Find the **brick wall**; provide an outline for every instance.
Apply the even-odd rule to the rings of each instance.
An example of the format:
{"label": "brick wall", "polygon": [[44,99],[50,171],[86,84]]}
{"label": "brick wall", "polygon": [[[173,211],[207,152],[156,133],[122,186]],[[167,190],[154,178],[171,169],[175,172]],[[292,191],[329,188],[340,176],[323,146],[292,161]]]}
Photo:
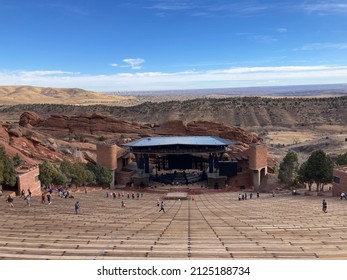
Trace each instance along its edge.
{"label": "brick wall", "polygon": [[254,144],[250,144],[249,151],[248,150],[249,156],[249,168],[255,170],[261,169],[262,168],[267,167],[267,147],[265,143],[258,143]]}
{"label": "brick wall", "polygon": [[111,170],[116,170],[117,168],[117,152],[118,146],[116,145],[110,145],[103,143],[98,143],[96,144],[96,148],[97,160],[96,158],[97,163]]}
{"label": "brick wall", "polygon": [[125,185],[130,182],[132,181],[132,175],[136,172],[134,171],[116,171],[115,174],[115,178],[116,184]]}
{"label": "brick wall", "polygon": [[242,173],[238,173],[238,175],[234,177],[229,177],[227,181],[227,185],[230,187],[232,187],[234,189],[238,188],[239,190],[240,186],[244,186],[248,189],[251,185],[251,176],[250,172],[244,172]]}
{"label": "brick wall", "polygon": [[[347,196],[347,166],[344,167],[339,167],[334,169],[333,174],[334,177],[339,178],[339,183],[334,180],[333,181],[333,185],[332,190],[333,196],[339,196],[341,192],[345,192],[345,193]],[[346,170],[340,170],[338,169],[343,169],[341,168],[345,168]]]}
{"label": "brick wall", "polygon": [[17,174],[17,183],[18,187],[17,194],[20,194],[23,189],[27,195],[27,193],[29,188],[32,193],[33,196],[37,196],[41,195],[41,183],[38,178],[39,174],[39,170],[38,166],[28,170],[27,172],[23,171]]}

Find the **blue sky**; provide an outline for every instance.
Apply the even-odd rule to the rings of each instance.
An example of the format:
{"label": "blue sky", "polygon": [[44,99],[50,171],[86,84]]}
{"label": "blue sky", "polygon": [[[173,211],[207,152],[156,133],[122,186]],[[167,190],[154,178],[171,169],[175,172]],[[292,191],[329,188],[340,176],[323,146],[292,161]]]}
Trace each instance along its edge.
{"label": "blue sky", "polygon": [[156,90],[291,85],[314,84],[347,83],[347,0],[319,1],[222,0],[84,0],[0,0],[0,85],[28,85],[58,87],[76,87],[100,91]]}

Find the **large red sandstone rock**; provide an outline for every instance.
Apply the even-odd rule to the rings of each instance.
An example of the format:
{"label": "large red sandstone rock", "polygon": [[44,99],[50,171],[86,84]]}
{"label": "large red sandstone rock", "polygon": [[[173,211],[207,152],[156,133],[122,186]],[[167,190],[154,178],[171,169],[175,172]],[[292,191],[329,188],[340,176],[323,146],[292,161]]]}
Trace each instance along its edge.
{"label": "large red sandstone rock", "polygon": [[0,141],[2,141],[6,143],[8,143],[10,138],[8,133],[6,129],[0,124]]}
{"label": "large red sandstone rock", "polygon": [[24,112],[20,117],[19,124],[20,126],[27,127],[36,126],[42,122],[43,121],[41,117],[37,114],[34,112]]}
{"label": "large red sandstone rock", "polygon": [[[66,142],[62,140],[56,141],[52,138],[48,141],[47,133],[52,137],[63,139],[70,135],[75,135],[80,134],[90,137],[108,136],[108,139],[125,136],[134,139],[146,136],[175,135],[212,135],[235,141],[242,144],[243,143],[247,145],[261,140],[262,139],[240,128],[227,126],[222,124],[205,121],[196,121],[185,124],[180,120],[166,122],[159,125],[151,124],[143,124],[119,120],[108,116],[101,115],[97,113],[86,113],[76,116],[53,115],[46,119],[43,119],[35,113],[29,112],[24,112],[20,119],[20,125],[29,127],[26,132],[22,127],[23,137],[8,136],[7,130],[0,130],[0,140],[2,136],[4,141],[10,141],[12,146],[23,154],[39,160],[48,159],[54,161],[58,161],[67,157],[73,157],[72,150],[89,151],[88,157],[92,158],[91,154],[95,153],[95,144],[76,142]],[[71,150],[70,155],[64,154],[64,150]]]}

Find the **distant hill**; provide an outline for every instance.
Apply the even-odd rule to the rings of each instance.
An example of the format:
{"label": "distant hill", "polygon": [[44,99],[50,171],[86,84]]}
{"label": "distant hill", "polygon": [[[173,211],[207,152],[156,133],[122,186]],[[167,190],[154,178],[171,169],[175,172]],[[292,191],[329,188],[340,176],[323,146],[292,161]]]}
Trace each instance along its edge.
{"label": "distant hill", "polygon": [[244,128],[253,130],[256,128],[273,127],[296,128],[313,128],[320,125],[340,125],[345,126],[347,117],[347,96],[339,97],[311,98],[282,98],[246,97],[212,98],[202,98],[180,101],[154,102],[147,102],[130,107],[118,106],[92,105],[88,106],[33,104],[35,105],[26,104],[11,106],[0,106],[0,117],[4,120],[11,120],[18,121],[20,115],[25,111],[33,111],[44,117],[48,117],[53,114],[72,115],[77,115],[88,112],[91,113],[98,113],[114,117],[122,120],[161,124],[162,123],[175,120],[180,120],[186,123],[194,121],[207,121],[221,123],[230,126],[238,126]]}
{"label": "distant hill", "polygon": [[103,94],[76,88],[54,88],[44,87],[22,86],[0,86],[0,104],[8,105],[25,104],[73,104],[80,105],[103,104],[111,104],[116,105],[120,101],[128,100],[132,99],[132,96],[124,96]]}

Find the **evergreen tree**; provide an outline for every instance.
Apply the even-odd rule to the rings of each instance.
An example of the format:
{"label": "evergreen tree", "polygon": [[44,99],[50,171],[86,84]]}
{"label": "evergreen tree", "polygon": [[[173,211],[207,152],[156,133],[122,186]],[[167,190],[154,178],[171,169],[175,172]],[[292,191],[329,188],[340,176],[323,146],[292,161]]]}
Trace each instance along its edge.
{"label": "evergreen tree", "polygon": [[2,159],[0,157],[0,187],[4,182],[4,175],[3,177],[4,169],[4,164]]}
{"label": "evergreen tree", "polygon": [[298,169],[299,166],[297,154],[293,151],[288,151],[282,162],[280,164],[279,172],[278,176],[279,180],[283,182],[287,185],[293,185],[297,177]]}
{"label": "evergreen tree", "polygon": [[57,168],[58,172],[56,176],[53,179],[53,183],[57,185],[65,185],[68,181],[67,177],[66,176],[62,171]]}
{"label": "evergreen tree", "polygon": [[325,184],[329,183],[332,181],[333,175],[333,170],[334,164],[330,157],[326,155],[324,151],[320,150],[319,150],[312,153],[307,161],[307,167],[306,165],[307,170],[306,170],[308,179],[314,181],[317,185],[317,192],[323,190]]}
{"label": "evergreen tree", "polygon": [[337,159],[337,164],[340,165],[347,165],[347,151],[346,153],[339,155]]}
{"label": "evergreen tree", "polygon": [[89,162],[88,164],[87,162],[87,169],[94,173],[95,175],[95,179],[97,184],[102,185],[110,185],[110,184],[112,181],[112,174],[110,170],[104,167],[97,163],[95,164]]}
{"label": "evergreen tree", "polygon": [[16,172],[13,160],[5,153],[5,151],[1,145],[0,147],[0,182],[1,186],[3,184],[11,186],[15,186],[16,182]]}
{"label": "evergreen tree", "polygon": [[311,179],[309,173],[308,175],[307,161],[302,164],[301,165],[298,172],[298,178],[299,182],[303,184],[307,184],[310,192],[312,189],[312,185],[314,182],[312,178]]}
{"label": "evergreen tree", "polygon": [[44,186],[49,186],[58,175],[59,173],[58,169],[50,162],[47,160],[46,160],[41,164],[39,166],[39,178],[42,184],[46,185]]}
{"label": "evergreen tree", "polygon": [[68,182],[71,182],[73,177],[75,176],[74,173],[75,175],[74,165],[70,162],[66,160],[63,160],[60,164],[60,169],[65,176],[66,176]]}

